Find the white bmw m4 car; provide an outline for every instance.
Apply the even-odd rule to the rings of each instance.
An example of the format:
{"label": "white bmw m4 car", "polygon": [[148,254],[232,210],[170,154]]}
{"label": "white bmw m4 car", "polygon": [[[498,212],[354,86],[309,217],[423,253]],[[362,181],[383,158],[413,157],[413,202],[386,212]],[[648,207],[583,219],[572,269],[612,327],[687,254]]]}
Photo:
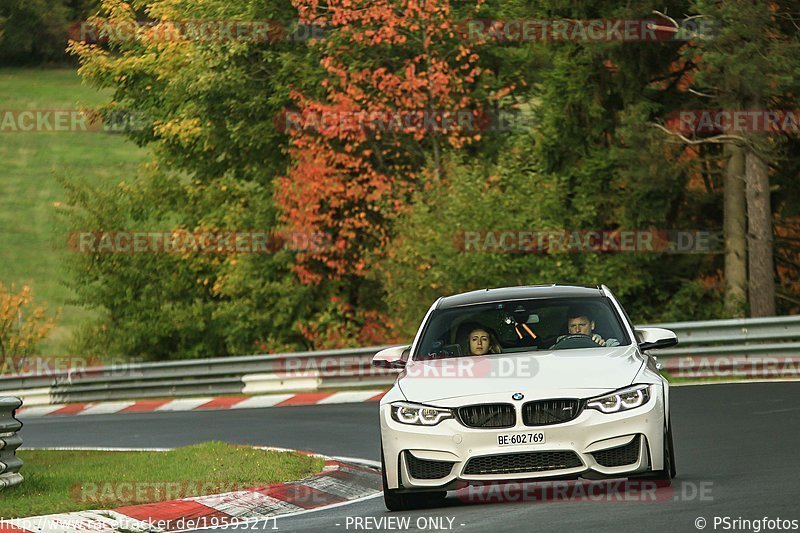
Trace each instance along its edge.
{"label": "white bmw m4 car", "polygon": [[431,506],[443,501],[448,491],[486,482],[582,478],[591,479],[630,477],[654,479],[667,483],[676,473],[669,409],[669,389],[648,349],[670,347],[678,342],[674,332],[657,328],[636,328],[608,288],[553,285],[490,289],[441,298],[430,307],[411,345],[388,348],[375,355],[374,366],[403,369],[395,384],[380,402],[380,419],[385,502],[388,509],[399,510]]}

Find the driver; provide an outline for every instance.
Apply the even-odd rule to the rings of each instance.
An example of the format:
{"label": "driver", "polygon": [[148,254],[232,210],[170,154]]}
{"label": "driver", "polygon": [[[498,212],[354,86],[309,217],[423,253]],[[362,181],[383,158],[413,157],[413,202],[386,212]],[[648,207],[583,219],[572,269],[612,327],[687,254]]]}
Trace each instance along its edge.
{"label": "driver", "polygon": [[[573,335],[579,334],[589,336],[594,342],[600,346],[610,347],[615,346],[619,346],[619,341],[613,338],[603,339],[599,334],[594,333],[595,323],[588,309],[579,307],[572,307],[568,313],[568,334]],[[557,340],[557,342],[563,339],[567,335],[562,335]]]}

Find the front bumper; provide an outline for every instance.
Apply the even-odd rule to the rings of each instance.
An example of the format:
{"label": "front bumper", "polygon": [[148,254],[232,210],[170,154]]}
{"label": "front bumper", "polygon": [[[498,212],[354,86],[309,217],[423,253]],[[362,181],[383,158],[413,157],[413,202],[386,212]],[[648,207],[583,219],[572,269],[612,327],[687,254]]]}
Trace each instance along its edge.
{"label": "front bumper", "polygon": [[[451,490],[470,484],[480,484],[488,481],[525,480],[584,477],[590,479],[621,477],[646,471],[663,469],[664,398],[661,386],[651,385],[651,400],[642,407],[619,413],[607,414],[591,409],[584,409],[576,419],[560,424],[533,427],[522,425],[521,405],[517,405],[516,425],[510,428],[496,429],[475,429],[466,427],[456,420],[446,420],[433,427],[406,425],[391,418],[390,402],[382,404],[380,412],[382,444],[388,488],[415,490]],[[509,446],[498,446],[498,435],[545,431],[546,443]],[[491,403],[493,398],[482,398],[479,403]],[[439,407],[454,407],[449,405],[435,405]]]}

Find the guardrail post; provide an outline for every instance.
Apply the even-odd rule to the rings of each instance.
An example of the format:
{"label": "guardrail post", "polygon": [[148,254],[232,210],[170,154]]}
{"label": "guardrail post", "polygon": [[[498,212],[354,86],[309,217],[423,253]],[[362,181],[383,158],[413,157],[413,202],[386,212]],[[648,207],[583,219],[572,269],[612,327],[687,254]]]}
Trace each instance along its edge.
{"label": "guardrail post", "polygon": [[15,397],[0,397],[0,490],[20,484],[24,479],[19,472],[22,466],[22,461],[16,455],[16,450],[22,445],[22,439],[17,433],[22,427],[22,423],[15,418],[15,412],[22,405],[22,401]]}

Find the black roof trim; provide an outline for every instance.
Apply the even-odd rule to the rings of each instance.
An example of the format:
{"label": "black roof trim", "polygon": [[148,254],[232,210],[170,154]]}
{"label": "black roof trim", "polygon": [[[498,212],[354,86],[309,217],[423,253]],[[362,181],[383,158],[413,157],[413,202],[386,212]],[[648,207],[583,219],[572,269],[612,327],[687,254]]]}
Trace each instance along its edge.
{"label": "black roof trim", "polygon": [[601,286],[553,285],[542,285],[496,288],[472,291],[442,298],[439,302],[437,309],[446,309],[477,304],[540,298],[573,297],[597,297],[602,296]]}

